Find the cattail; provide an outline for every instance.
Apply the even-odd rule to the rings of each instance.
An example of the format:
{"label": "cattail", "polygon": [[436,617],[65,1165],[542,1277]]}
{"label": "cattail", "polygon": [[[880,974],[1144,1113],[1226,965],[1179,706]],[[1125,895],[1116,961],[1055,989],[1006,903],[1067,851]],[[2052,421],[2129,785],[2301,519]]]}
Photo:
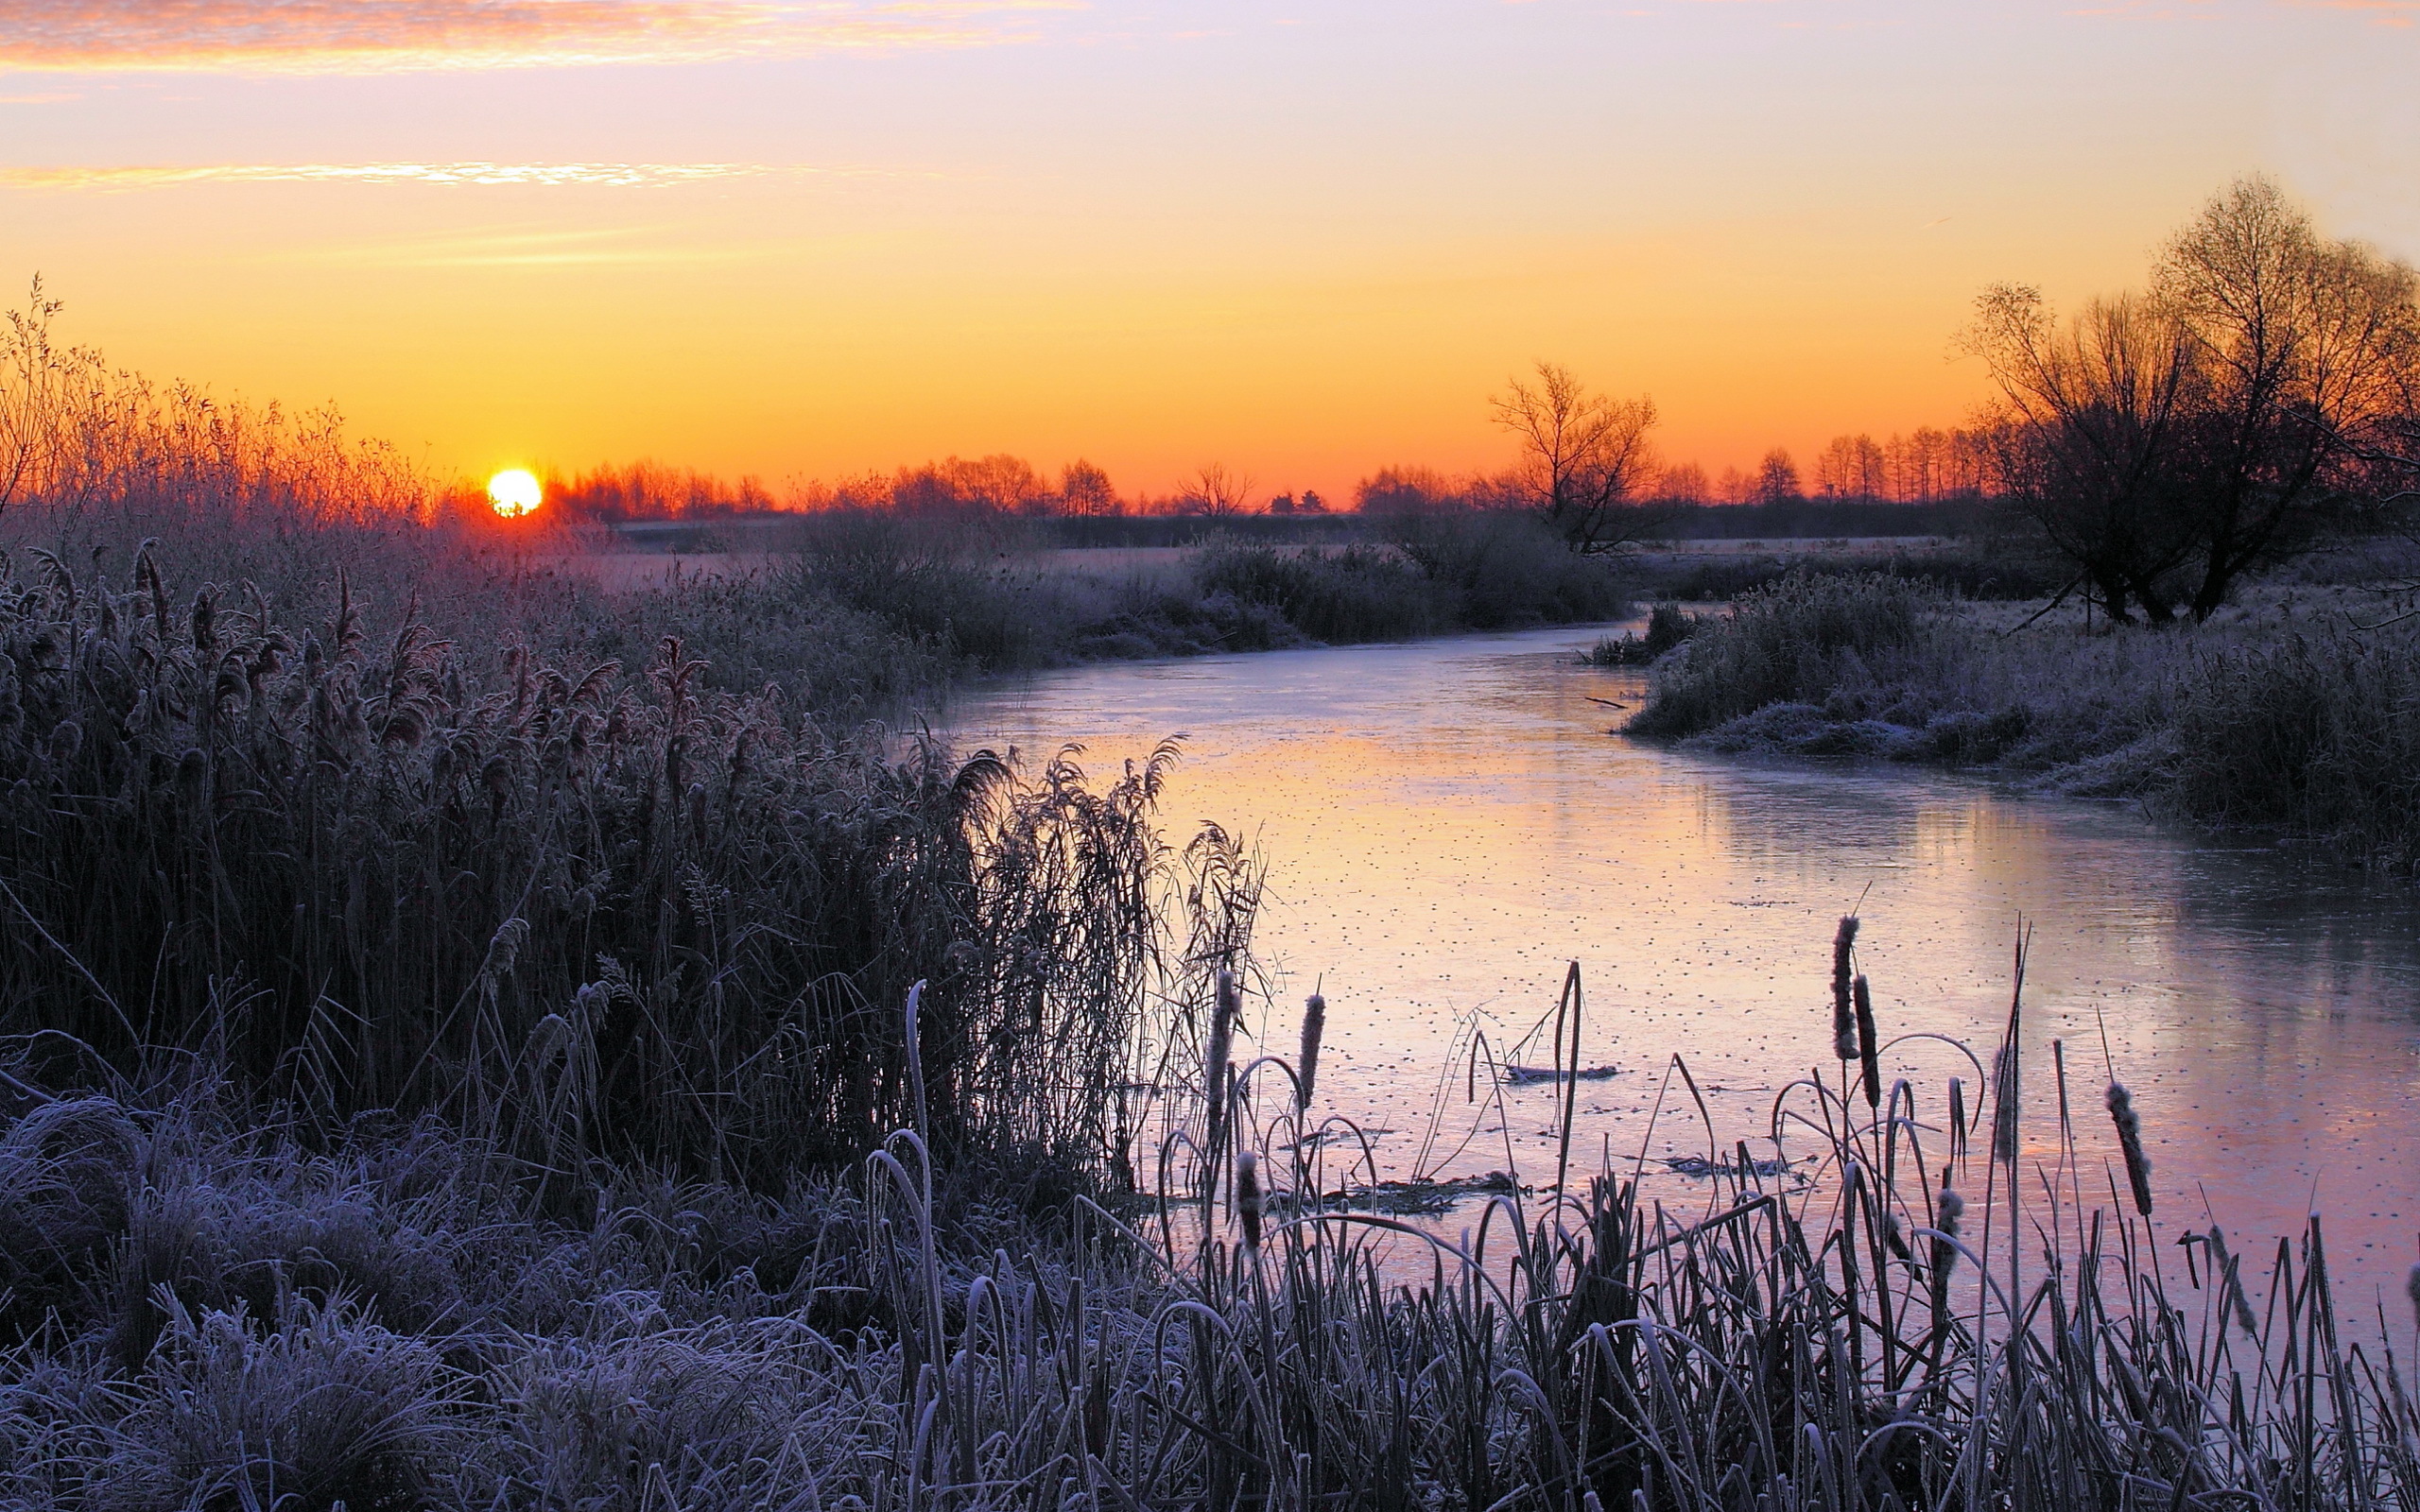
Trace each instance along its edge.
{"label": "cattail", "polygon": [[1858,1049],[1864,1082],[1865,1095],[1870,1108],[1878,1108],[1881,1095],[1878,1063],[1878,1038],[1867,979],[1861,972],[1854,977],[1853,993]]}
{"label": "cattail", "polygon": [[1896,1212],[1885,1212],[1883,1219],[1883,1234],[1886,1245],[1892,1253],[1902,1261],[1912,1262],[1912,1255],[1907,1244],[1903,1224]]}
{"label": "cattail", "polygon": [[1993,1160],[2013,1165],[2017,1157],[2017,1056],[2014,1037],[2004,1041],[1995,1057],[1993,1071],[1993,1101],[1992,1154]]}
{"label": "cattail", "polygon": [[1962,1079],[1953,1075],[1948,1082],[1948,1103],[1951,1152],[1953,1159],[1963,1147],[1968,1128]]}
{"label": "cattail", "polygon": [[2105,1099],[2118,1136],[2136,1210],[2141,1216],[2149,1217],[2152,1211],[2152,1195],[2150,1183],[2151,1163],[2143,1149],[2139,1116],[2134,1108],[2130,1091],[2122,1084],[2112,1081],[2108,1087]]}
{"label": "cattail", "polygon": [[1852,955],[1859,921],[1856,915],[1841,918],[1834,945],[1833,983],[1835,1051],[1838,1058],[1844,1061],[1858,1057],[1858,1046],[1852,998]]}
{"label": "cattail", "polygon": [[1234,1186],[1234,1206],[1240,1219],[1246,1247],[1256,1251],[1262,1242],[1263,1196],[1258,1175],[1258,1156],[1253,1150],[1243,1150],[1236,1155]]}
{"label": "cattail", "polygon": [[1222,968],[1216,976],[1214,1021],[1210,1028],[1204,1066],[1204,1094],[1207,1101],[1208,1130],[1211,1158],[1215,1160],[1224,1125],[1232,1028],[1236,1014],[1236,989],[1231,972]]}
{"label": "cattail", "polygon": [[1945,1185],[1938,1194],[1936,1205],[1936,1237],[1932,1243],[1932,1269],[1937,1285],[1945,1280],[1956,1262],[1958,1251],[1952,1241],[1958,1236],[1964,1205],[1962,1194]]}
{"label": "cattail", "polygon": [[2407,1278],[2407,1293],[2413,1307],[2415,1317],[2415,1325],[2420,1325],[2420,1263],[2415,1263],[2411,1269]]}
{"label": "cattail", "polygon": [[1314,1093],[1326,1010],[1324,997],[1316,991],[1306,999],[1301,1032],[1301,1042],[1298,1071],[1300,1108],[1306,1111]]}
{"label": "cattail", "polygon": [[[2257,1326],[2240,1280],[2235,1274],[2221,1229],[2214,1223],[2207,1235],[2214,1263],[2225,1291],[2225,1300],[2233,1305],[2238,1322],[2246,1335],[2256,1335]],[[2420,1287],[2420,1266],[2415,1266],[2414,1287]],[[2420,1309],[2420,1293],[2415,1293],[2415,1307]]]}

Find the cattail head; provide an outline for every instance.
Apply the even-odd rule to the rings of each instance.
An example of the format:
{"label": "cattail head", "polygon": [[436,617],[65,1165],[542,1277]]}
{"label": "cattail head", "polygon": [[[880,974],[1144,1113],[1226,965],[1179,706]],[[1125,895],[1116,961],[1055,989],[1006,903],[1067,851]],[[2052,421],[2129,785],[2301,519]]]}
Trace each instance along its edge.
{"label": "cattail head", "polygon": [[1881,1093],[1878,1060],[1878,1035],[1867,978],[1861,972],[1853,978],[1853,995],[1857,1045],[1866,1097],[1870,1109],[1879,1108]]}
{"label": "cattail head", "polygon": [[1301,1033],[1300,1057],[1297,1067],[1301,1108],[1306,1109],[1314,1095],[1326,1008],[1323,996],[1316,992],[1306,999]]}
{"label": "cattail head", "polygon": [[1209,1028],[1204,1062],[1204,1095],[1207,1100],[1210,1133],[1214,1148],[1223,1126],[1236,993],[1232,973],[1222,968],[1217,974],[1213,1021]]}
{"label": "cattail head", "polygon": [[2017,1057],[2014,1040],[2003,1042],[1996,1055],[1993,1069],[1993,1102],[1992,1156],[1995,1160],[2013,1164],[2017,1157]]}
{"label": "cattail head", "polygon": [[1833,1019],[1836,1057],[1843,1061],[1858,1058],[1858,1047],[1852,998],[1853,961],[1854,944],[1859,921],[1857,916],[1842,916],[1839,923],[1834,945],[1832,984],[1834,1014]]}
{"label": "cattail head", "polygon": [[2152,1195],[2150,1184],[2151,1164],[2143,1148],[2139,1115],[2134,1107],[2129,1090],[2122,1084],[2113,1081],[2108,1086],[2105,1097],[2120,1143],[2135,1207],[2139,1214],[2148,1217],[2152,1213]]}
{"label": "cattail head", "polygon": [[2420,1263],[2415,1263],[2411,1269],[2407,1278],[2407,1293],[2414,1311],[2416,1324],[2420,1324]]}
{"label": "cattail head", "polygon": [[1957,1247],[1952,1242],[1958,1234],[1964,1205],[1962,1194],[1945,1185],[1936,1196],[1936,1235],[1931,1246],[1931,1266],[1936,1287],[1945,1282],[1958,1257]]}
{"label": "cattail head", "polygon": [[1261,1243],[1264,1197],[1258,1175],[1258,1158],[1256,1152],[1248,1149],[1237,1153],[1235,1169],[1234,1204],[1239,1218],[1247,1248],[1256,1250]]}
{"label": "cattail head", "polygon": [[[2226,1294],[2224,1300],[2232,1305],[2238,1326],[2247,1336],[2257,1335],[2257,1326],[2243,1287],[2233,1270],[2233,1264],[2221,1229],[2214,1223],[2206,1233],[2213,1264],[2220,1276]],[[2420,1288],[2420,1266],[2415,1266],[2414,1286]],[[2415,1292],[2415,1309],[2420,1309],[2420,1292]]]}

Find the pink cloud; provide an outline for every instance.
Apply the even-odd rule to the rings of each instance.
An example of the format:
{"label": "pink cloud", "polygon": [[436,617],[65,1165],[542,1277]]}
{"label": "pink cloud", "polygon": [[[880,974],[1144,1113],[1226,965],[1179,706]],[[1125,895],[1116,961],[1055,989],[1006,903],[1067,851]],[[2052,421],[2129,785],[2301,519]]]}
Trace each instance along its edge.
{"label": "pink cloud", "polygon": [[1034,12],[1077,9],[1072,0],[10,0],[0,8],[0,69],[354,73],[437,68],[673,60],[909,46],[990,44],[1027,36]]}

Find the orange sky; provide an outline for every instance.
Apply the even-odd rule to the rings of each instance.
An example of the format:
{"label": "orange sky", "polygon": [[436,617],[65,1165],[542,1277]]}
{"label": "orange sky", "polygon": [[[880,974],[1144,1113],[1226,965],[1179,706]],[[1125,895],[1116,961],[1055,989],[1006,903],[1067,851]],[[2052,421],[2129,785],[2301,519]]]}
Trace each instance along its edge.
{"label": "orange sky", "polygon": [[1381,463],[1497,466],[1511,454],[1483,400],[1539,356],[1661,406],[1665,453],[1719,470],[1783,443],[1806,459],[1834,433],[1958,421],[1979,390],[1948,344],[1981,284],[2017,277],[2066,301],[2135,279],[2159,238],[2233,174],[2273,171],[2333,229],[2420,256],[2420,0],[2187,0],[2180,5],[1876,4],[1846,0],[15,0],[0,17],[0,278],[42,273],[69,303],[63,329],[130,366],[261,398],[337,401],[359,425],[461,472],[639,458],[784,480],[1007,450],[1047,467],[1086,455],[1128,490],[1162,490],[1214,458],[1279,488],[1341,493]]}

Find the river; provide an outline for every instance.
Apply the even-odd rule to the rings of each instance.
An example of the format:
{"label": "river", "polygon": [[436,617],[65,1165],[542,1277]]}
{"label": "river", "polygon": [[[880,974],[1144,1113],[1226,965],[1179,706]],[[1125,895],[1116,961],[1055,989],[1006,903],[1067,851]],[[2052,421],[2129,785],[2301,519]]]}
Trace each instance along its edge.
{"label": "river", "polygon": [[[1301,996],[1320,984],[1331,1007],[1319,1101],[1375,1130],[1383,1175],[1466,1175],[1514,1165],[1529,1181],[1553,1175],[1555,1086],[1508,1087],[1499,1122],[1454,1070],[1431,1131],[1458,1028],[1476,1022],[1501,1055],[1553,1007],[1568,961],[1581,962],[1588,998],[1580,1064],[1621,1069],[1581,1085],[1575,1146],[1590,1168],[1707,1149],[1694,1107],[1665,1068],[1684,1056],[1723,1141],[1766,1135],[1777,1089],[1821,1066],[1830,1080],[1829,947],[1839,915],[1862,915],[1858,950],[1885,1038],[1928,1030],[1990,1053],[2009,1011],[2013,945],[2021,920],[2033,931],[2024,992],[2025,1142],[2047,1161],[2055,1131],[2050,1040],[2065,1042],[2089,1183],[2118,1153],[2100,1100],[2106,1053],[2141,1108],[2164,1230],[2220,1220],[2250,1253],[2322,1210],[2348,1305],[2400,1293],[2420,1222],[2420,894],[2257,848],[2157,827],[2130,809],[2035,797],[1973,778],[1906,767],[1690,756],[1611,733],[1644,693],[1641,674],[1576,664],[1599,631],[1562,629],[1409,644],[1086,667],[988,685],[959,696],[947,723],[960,746],[1014,746],[1031,762],[1075,741],[1097,774],[1176,733],[1185,752],[1162,809],[1173,839],[1212,819],[1255,842],[1269,861],[1270,892],[1255,941],[1273,985],[1249,1014],[1270,1052],[1292,1056]],[[1906,1040],[1886,1057],[1886,1074],[1911,1077],[1927,1122],[1941,1121],[1947,1077],[1976,1071],[1937,1041]]]}

